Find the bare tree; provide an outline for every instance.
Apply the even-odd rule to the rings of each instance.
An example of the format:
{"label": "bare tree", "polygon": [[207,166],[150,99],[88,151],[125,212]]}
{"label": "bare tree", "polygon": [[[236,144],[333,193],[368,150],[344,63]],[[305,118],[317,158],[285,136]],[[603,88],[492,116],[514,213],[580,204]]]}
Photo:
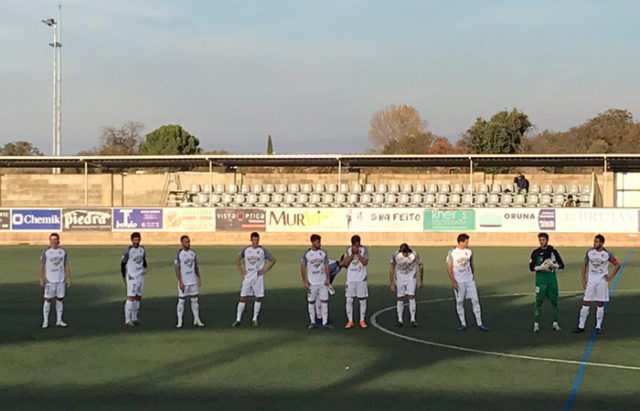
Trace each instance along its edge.
{"label": "bare tree", "polygon": [[427,122],[421,119],[419,113],[414,107],[406,105],[391,105],[376,112],[370,120],[369,139],[373,145],[373,152],[380,152],[393,143],[409,139],[416,139],[429,134],[426,129],[427,127]]}

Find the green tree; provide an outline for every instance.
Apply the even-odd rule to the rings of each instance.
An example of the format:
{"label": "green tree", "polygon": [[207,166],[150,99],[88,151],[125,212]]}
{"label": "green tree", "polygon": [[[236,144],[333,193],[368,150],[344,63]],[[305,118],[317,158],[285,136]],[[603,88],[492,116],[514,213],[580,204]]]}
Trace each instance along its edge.
{"label": "green tree", "polygon": [[39,149],[31,143],[24,141],[17,141],[5,144],[0,150],[0,155],[5,156],[38,156],[42,155]]}
{"label": "green tree", "polygon": [[164,125],[146,135],[146,139],[140,146],[140,153],[145,154],[193,154],[200,153],[199,140],[181,127],[180,125]]}
{"label": "green tree", "polygon": [[428,154],[431,148],[435,137],[429,132],[416,135],[404,136],[391,140],[385,144],[379,152],[381,154]]}
{"label": "green tree", "polygon": [[273,145],[271,135],[268,135],[267,150],[267,154],[271,155],[274,154]]}
{"label": "green tree", "polygon": [[505,110],[497,113],[491,117],[488,121],[482,118],[477,118],[476,122],[467,131],[463,137],[463,144],[468,152],[472,153],[487,154],[512,154],[520,152],[525,133],[533,126],[526,114],[515,109],[510,112]]}

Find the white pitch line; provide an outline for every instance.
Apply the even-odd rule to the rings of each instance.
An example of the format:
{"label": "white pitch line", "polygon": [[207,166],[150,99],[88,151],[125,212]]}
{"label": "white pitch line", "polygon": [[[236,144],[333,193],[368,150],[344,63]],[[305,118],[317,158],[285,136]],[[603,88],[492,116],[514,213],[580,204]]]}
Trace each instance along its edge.
{"label": "white pitch line", "polygon": [[[380,325],[377,321],[377,317],[381,314],[396,309],[395,305],[376,311],[371,318],[371,324],[379,330],[389,335],[413,342],[431,346],[478,354],[509,358],[538,361],[576,365],[580,365],[584,364],[588,366],[640,371],[640,366],[633,366],[591,362],[584,362],[576,360],[570,360],[542,357],[505,353],[475,349],[420,339],[403,335],[387,329]],[[512,294],[499,294],[482,296],[484,298],[514,297],[531,295],[531,293],[514,293]],[[417,304],[449,301],[453,301],[455,298],[440,298],[428,300],[418,301]],[[565,292],[561,292],[562,294],[573,293],[581,293],[584,291],[569,291]],[[618,290],[618,292],[634,292],[639,290]]]}

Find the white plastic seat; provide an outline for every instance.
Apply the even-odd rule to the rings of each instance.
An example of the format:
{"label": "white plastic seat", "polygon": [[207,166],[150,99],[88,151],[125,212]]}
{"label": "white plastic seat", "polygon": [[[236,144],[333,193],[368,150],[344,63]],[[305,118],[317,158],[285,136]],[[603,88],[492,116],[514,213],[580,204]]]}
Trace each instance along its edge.
{"label": "white plastic seat", "polygon": [[458,207],[461,202],[461,195],[458,193],[454,193],[449,196],[449,200],[447,205],[450,207]]}
{"label": "white plastic seat", "polygon": [[578,198],[578,206],[581,207],[590,207],[590,203],[591,199],[590,198],[590,194],[580,194],[580,195]]}
{"label": "white plastic seat", "polygon": [[359,195],[355,193],[350,193],[347,198],[346,205],[350,207],[356,206],[359,201]]}
{"label": "white plastic seat", "polygon": [[341,207],[346,201],[346,194],[340,193],[338,193],[334,195],[334,199],[332,204],[329,204],[333,207]]}
{"label": "white plastic seat", "polygon": [[469,207],[473,205],[473,195],[469,193],[464,193],[461,198],[460,205],[462,207]]}
{"label": "white plastic seat", "polygon": [[431,193],[428,193],[424,195],[423,199],[423,203],[425,206],[432,207],[435,203],[436,199],[435,194]]}
{"label": "white plastic seat", "polygon": [[296,195],[292,193],[287,193],[285,196],[283,204],[285,206],[292,206],[296,201]]}
{"label": "white plastic seat", "polygon": [[204,206],[208,204],[209,202],[209,194],[203,193],[201,193],[197,195],[196,203],[200,206]]}
{"label": "white plastic seat", "polygon": [[551,205],[554,207],[562,207],[565,199],[563,194],[555,194],[552,199],[552,201]]}
{"label": "white plastic seat", "polygon": [[221,203],[222,199],[220,195],[216,193],[212,193],[210,196],[210,200],[209,203],[213,206],[215,206]]}
{"label": "white plastic seat", "polygon": [[355,194],[359,194],[363,192],[362,187],[360,184],[356,183],[351,186],[351,188],[350,192]]}
{"label": "white plastic seat", "polygon": [[522,207],[525,203],[525,195],[521,194],[516,194],[514,197],[512,205],[512,207]]}
{"label": "white plastic seat", "polygon": [[222,200],[221,203],[222,204],[226,206],[231,205],[234,200],[234,196],[230,194],[227,193],[222,196]]}
{"label": "white plastic seat", "polygon": [[578,185],[572,184],[573,185],[569,185],[567,189],[567,193],[573,195],[575,198],[580,192]]}
{"label": "white plastic seat", "polygon": [[487,194],[485,193],[480,193],[476,194],[474,203],[473,204],[477,207],[483,207],[486,205],[487,201]]}
{"label": "white plastic seat", "polygon": [[501,193],[502,189],[501,185],[499,184],[492,184],[491,187],[490,194],[497,194]]}
{"label": "white plastic seat", "polygon": [[525,205],[528,207],[537,207],[539,202],[539,195],[537,194],[529,194],[527,195],[526,196],[526,201]]}
{"label": "white plastic seat", "polygon": [[301,187],[301,192],[306,194],[310,194],[313,190],[312,191],[312,186],[309,184],[302,184]]}
{"label": "white plastic seat", "polygon": [[423,194],[426,192],[424,184],[420,183],[417,184],[415,184],[414,189],[414,193]]}
{"label": "white plastic seat", "polygon": [[499,206],[502,207],[510,207],[513,199],[511,194],[510,193],[506,193],[501,195]]}
{"label": "white plastic seat", "polygon": [[244,206],[245,200],[245,195],[240,193],[239,193],[234,196],[233,205],[236,206]]}
{"label": "white plastic seat", "polygon": [[252,206],[258,203],[258,195],[255,193],[251,193],[247,195],[246,196],[245,205],[250,206]]}
{"label": "white plastic seat", "polygon": [[417,193],[413,193],[411,196],[409,204],[413,207],[417,207],[421,205],[423,200],[422,195],[423,194]]}
{"label": "white plastic seat", "polygon": [[[272,199],[270,195],[265,193],[261,193],[258,197],[258,201],[256,203],[257,206],[259,206],[263,207],[269,204],[272,205],[277,206],[280,204],[276,204],[274,200],[273,202]],[[277,197],[276,196],[275,194],[273,198]]]}
{"label": "white plastic seat", "polygon": [[527,194],[540,194],[540,186],[536,184],[532,184],[529,186],[529,190]]}
{"label": "white plastic seat", "polygon": [[411,184],[403,184],[401,192],[409,194],[413,192],[413,188]]}
{"label": "white plastic seat", "polygon": [[545,184],[540,187],[541,191],[541,194],[546,195],[550,195],[553,193],[553,189],[551,185],[547,184]]}
{"label": "white plastic seat", "polygon": [[323,184],[316,184],[314,187],[314,192],[317,193],[324,193],[325,191],[325,185]]}
{"label": "white plastic seat", "polygon": [[268,194],[272,194],[275,192],[275,188],[273,184],[268,184],[264,185],[264,192]]}
{"label": "white plastic seat", "polygon": [[371,205],[372,201],[371,193],[364,193],[360,195],[360,196],[358,205],[362,207],[367,207]]}
{"label": "white plastic seat", "polygon": [[193,195],[197,194],[201,192],[201,186],[198,184],[192,184],[192,185],[189,191],[189,194]]}
{"label": "white plastic seat", "polygon": [[227,188],[227,194],[235,194],[238,192],[238,188],[237,185],[233,184],[229,184],[229,185]]}
{"label": "white plastic seat", "polygon": [[369,193],[370,194],[375,192],[375,188],[373,184],[368,183],[366,184],[365,184],[363,192],[365,193]]}
{"label": "white plastic seat", "polygon": [[341,183],[339,187],[339,193],[346,194],[344,195],[349,194],[349,188],[348,184],[344,183]]}
{"label": "white plastic seat", "polygon": [[446,206],[448,203],[448,198],[447,194],[441,193],[436,196],[436,201],[435,205],[438,207],[446,207]]}
{"label": "white plastic seat", "polygon": [[217,184],[215,187],[215,193],[218,194],[223,194],[225,191],[225,185],[223,184]]}
{"label": "white plastic seat", "polygon": [[321,202],[321,198],[320,194],[316,193],[312,193],[309,198],[308,206],[318,206]]}
{"label": "white plastic seat", "polygon": [[480,194],[488,194],[489,190],[487,185],[485,184],[479,184],[477,189],[477,193]]}
{"label": "white plastic seat", "polygon": [[554,194],[560,194],[565,195],[567,192],[566,186],[564,185],[556,185],[554,188]]}
{"label": "white plastic seat", "polygon": [[321,199],[320,201],[320,205],[324,207],[326,207],[332,205],[334,201],[334,195],[330,193],[326,193],[324,194],[323,194]]}
{"label": "white plastic seat", "polygon": [[377,185],[376,189],[376,193],[384,194],[388,192],[387,185],[385,184],[381,183]]}
{"label": "white plastic seat", "polygon": [[202,192],[206,194],[210,194],[212,192],[212,188],[210,184],[204,184],[202,187]]}
{"label": "white plastic seat", "polygon": [[408,193],[401,193],[398,198],[397,205],[400,206],[404,206],[402,207],[409,205],[410,201],[410,197]]}
{"label": "white plastic seat", "polygon": [[294,183],[290,184],[289,185],[288,192],[291,193],[295,194],[300,192],[300,187],[298,184]]}
{"label": "white plastic seat", "polygon": [[452,187],[451,192],[455,194],[462,194],[464,190],[463,191],[463,186],[460,184],[454,184]]}
{"label": "white plastic seat", "polygon": [[388,187],[388,192],[391,193],[396,194],[400,193],[400,188],[398,184],[390,184]]}
{"label": "white plastic seat", "polygon": [[249,185],[243,184],[240,187],[240,193],[245,194],[251,193],[251,187]]}
{"label": "white plastic seat", "polygon": [[505,193],[515,193],[516,189],[515,185],[510,183],[508,184],[503,184],[502,187],[502,192]]}
{"label": "white plastic seat", "polygon": [[384,194],[380,193],[376,193],[373,197],[372,205],[376,207],[381,207],[384,203],[385,197],[384,199]]}
{"label": "white plastic seat", "polygon": [[589,185],[582,185],[580,188],[580,194],[590,194],[591,192],[591,186]]}
{"label": "white plastic seat", "polygon": [[336,185],[334,184],[328,184],[326,187],[326,192],[329,193],[333,194],[337,193],[338,190]]}
{"label": "white plastic seat", "polygon": [[296,198],[296,203],[295,201],[294,206],[303,207],[307,206],[309,202],[309,197],[307,193],[300,193],[302,194],[298,194]]}
{"label": "white plastic seat", "polygon": [[426,187],[426,188],[425,192],[429,194],[436,194],[438,191],[438,186],[435,184],[428,184]]}
{"label": "white plastic seat", "polygon": [[499,195],[495,193],[490,193],[488,196],[486,206],[489,207],[495,207],[499,204],[500,198],[499,200]]}
{"label": "white plastic seat", "polygon": [[275,193],[271,195],[267,194],[268,193],[264,193],[260,195],[261,201],[260,201],[262,204],[262,199],[266,200],[266,203],[274,207],[279,207],[283,205],[285,195],[281,193]]}
{"label": "white plastic seat", "polygon": [[547,194],[543,194],[540,196],[539,205],[541,207],[549,206],[551,204],[552,200],[551,195]]}
{"label": "white plastic seat", "polygon": [[451,192],[451,190],[449,184],[442,184],[438,185],[438,192],[443,194],[447,194]]}
{"label": "white plastic seat", "polygon": [[475,186],[474,188],[473,184],[466,184],[464,187],[464,192],[467,193],[475,193]]}
{"label": "white plastic seat", "polygon": [[397,197],[395,193],[387,193],[384,198],[384,201],[385,205],[390,206],[394,206],[397,202]]}
{"label": "white plastic seat", "polygon": [[284,194],[287,192],[287,188],[286,184],[278,184],[274,187],[276,188],[276,193],[283,194]]}

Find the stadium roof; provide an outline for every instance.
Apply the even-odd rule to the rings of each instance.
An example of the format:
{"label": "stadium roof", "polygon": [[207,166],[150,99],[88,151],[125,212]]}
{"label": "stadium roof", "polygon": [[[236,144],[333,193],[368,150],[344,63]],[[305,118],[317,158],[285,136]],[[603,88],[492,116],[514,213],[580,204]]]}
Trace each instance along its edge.
{"label": "stadium roof", "polygon": [[128,168],[163,167],[224,167],[229,168],[253,166],[258,167],[335,167],[339,165],[355,169],[367,167],[469,167],[472,161],[475,168],[493,167],[606,167],[608,171],[627,171],[640,170],[640,155],[636,154],[585,155],[579,154],[553,155],[529,154],[505,155],[464,154],[456,155],[385,155],[331,154],[280,154],[276,155],[256,154],[248,154],[212,155],[203,154],[199,155],[172,155],[94,156],[0,156],[0,168],[84,168],[85,164],[89,167]]}

